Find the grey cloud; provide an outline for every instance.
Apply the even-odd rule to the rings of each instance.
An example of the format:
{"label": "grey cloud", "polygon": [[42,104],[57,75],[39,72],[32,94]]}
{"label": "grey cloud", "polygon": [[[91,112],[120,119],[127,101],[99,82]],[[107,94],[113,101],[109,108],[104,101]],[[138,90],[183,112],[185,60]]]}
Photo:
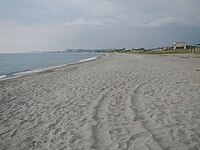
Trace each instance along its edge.
{"label": "grey cloud", "polygon": [[177,40],[185,41],[188,43],[199,43],[200,35],[200,18],[198,14],[199,12],[200,0],[128,0],[124,1],[118,0],[37,0],[31,1],[21,0],[12,2],[12,6],[7,0],[2,0],[0,3],[0,52],[7,51],[34,50],[40,50],[74,48],[98,48],[137,47],[152,47],[174,43]]}
{"label": "grey cloud", "polygon": [[96,26],[109,27],[109,25],[105,24],[104,23],[99,21],[87,20],[84,18],[80,18],[73,20],[65,23],[65,25],[70,27],[83,26]]}

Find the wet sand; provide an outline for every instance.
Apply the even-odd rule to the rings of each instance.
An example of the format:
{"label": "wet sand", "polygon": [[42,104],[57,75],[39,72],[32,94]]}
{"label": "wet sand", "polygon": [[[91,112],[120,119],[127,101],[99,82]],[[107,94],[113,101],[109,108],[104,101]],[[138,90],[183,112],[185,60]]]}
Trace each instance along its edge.
{"label": "wet sand", "polygon": [[122,54],[112,54],[96,60],[58,68],[10,80],[0,81],[0,149],[3,150],[39,149],[44,150],[86,150],[90,149],[103,150],[152,150],[167,149],[171,150],[200,149],[200,58],[183,58],[172,56],[140,55]]}

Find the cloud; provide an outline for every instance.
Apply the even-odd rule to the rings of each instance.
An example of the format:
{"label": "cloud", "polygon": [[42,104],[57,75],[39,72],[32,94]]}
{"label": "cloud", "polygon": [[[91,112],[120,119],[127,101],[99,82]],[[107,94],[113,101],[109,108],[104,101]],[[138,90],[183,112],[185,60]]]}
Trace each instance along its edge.
{"label": "cloud", "polygon": [[73,20],[66,23],[65,22],[65,26],[73,27],[76,26],[96,26],[105,27],[109,27],[109,25],[105,24],[104,23],[99,21],[87,20],[84,18],[80,18]]}
{"label": "cloud", "polygon": [[167,30],[169,31],[174,29],[179,30],[183,30],[187,28],[187,29],[194,28],[199,28],[198,23],[199,22],[197,18],[197,20],[190,20],[183,17],[161,17],[163,18],[158,18],[148,21],[147,21],[140,19],[133,21],[135,22],[126,23],[129,25],[125,25],[125,28],[143,29],[145,29],[143,30],[149,29],[153,30],[151,29]]}
{"label": "cloud", "polygon": [[190,19],[192,18],[187,19],[183,17],[166,17],[162,18],[156,19],[148,23],[147,26],[151,28],[157,28],[165,30],[169,30],[169,31],[174,29],[178,30],[182,30],[183,33],[185,29],[190,30],[194,28],[200,28],[199,26],[199,22],[200,23],[198,19]]}
{"label": "cloud", "polygon": [[170,17],[164,17],[166,18],[162,18],[154,20],[148,24],[150,27],[161,27],[173,24],[186,24],[186,22],[184,18],[180,18]]}
{"label": "cloud", "polygon": [[[165,43],[166,41],[172,43],[177,40],[182,40],[188,42],[195,42],[199,43],[200,35],[200,18],[198,14],[200,2],[199,0],[175,0],[172,4],[172,0],[128,0],[124,1],[118,0],[33,0],[35,1],[26,0],[12,1],[12,6],[9,0],[0,0],[0,52],[13,49],[13,52],[19,50],[30,50],[57,49],[91,47],[97,48],[106,47],[110,47],[114,48],[121,47],[151,47]],[[151,37],[155,34],[154,38]]]}
{"label": "cloud", "polygon": [[149,26],[156,27],[164,26],[172,23],[177,22],[176,18],[172,17],[165,17],[167,18],[163,18],[154,20],[148,24]]}

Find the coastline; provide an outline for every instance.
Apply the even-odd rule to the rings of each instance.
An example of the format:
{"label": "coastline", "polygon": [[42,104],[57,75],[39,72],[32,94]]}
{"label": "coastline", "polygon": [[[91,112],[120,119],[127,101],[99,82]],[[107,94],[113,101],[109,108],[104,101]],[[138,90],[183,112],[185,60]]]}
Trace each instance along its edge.
{"label": "coastline", "polygon": [[0,82],[6,80],[17,78],[33,74],[42,72],[47,71],[49,70],[58,68],[70,65],[72,65],[85,62],[90,61],[92,61],[99,58],[103,56],[103,54],[100,55],[99,53],[97,56],[85,59],[70,63],[68,63],[60,65],[53,66],[41,68],[29,70],[18,72],[14,73],[10,73],[6,75],[1,75],[0,78]]}
{"label": "coastline", "polygon": [[113,54],[91,61],[65,66],[36,73],[11,80],[7,80],[0,82],[0,141],[1,149],[67,149],[72,150],[79,149],[83,150],[90,149],[102,150],[106,149],[113,150],[135,149],[139,150],[146,149],[176,149],[180,150],[200,148],[200,132],[199,128],[200,120],[200,103],[199,99],[200,95],[200,60],[195,58],[190,59],[171,56],[164,57],[156,55]]}

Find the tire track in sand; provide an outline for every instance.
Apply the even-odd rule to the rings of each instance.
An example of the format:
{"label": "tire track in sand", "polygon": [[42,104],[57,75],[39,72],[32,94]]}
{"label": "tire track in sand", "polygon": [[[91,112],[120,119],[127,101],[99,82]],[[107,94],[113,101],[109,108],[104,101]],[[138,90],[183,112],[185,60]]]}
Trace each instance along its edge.
{"label": "tire track in sand", "polygon": [[93,127],[92,131],[93,135],[94,143],[91,148],[94,149],[101,149],[105,150],[116,149],[115,144],[112,140],[110,136],[109,132],[106,132],[109,130],[109,126],[107,116],[108,109],[109,95],[111,91],[111,89],[110,88],[106,88],[102,90],[105,90],[104,93],[102,93],[97,101],[97,103],[95,107],[94,108],[93,117],[92,115],[93,121]]}
{"label": "tire track in sand", "polygon": [[[97,103],[94,109],[93,117],[94,121],[93,129],[92,134],[93,132],[94,145],[93,143],[92,149],[113,150],[138,150],[143,149],[147,150],[156,149],[158,150],[163,148],[155,140],[153,136],[150,131],[143,126],[143,121],[140,115],[140,113],[135,107],[135,101],[138,101],[137,96],[139,90],[147,83],[140,79],[140,74],[135,76],[131,82],[123,80],[119,80],[117,84],[111,86],[107,86],[97,101]],[[133,91],[133,85],[130,84],[135,82],[137,82],[136,86]]]}
{"label": "tire track in sand", "polygon": [[[130,145],[129,144],[129,149],[140,150],[142,149],[147,150],[155,150],[153,149],[160,150],[160,149],[162,150],[163,148],[161,144],[155,140],[154,136],[151,131],[146,128],[144,123],[145,119],[141,112],[145,109],[147,108],[143,107],[142,102],[139,98],[138,96],[140,91],[143,87],[144,85],[148,84],[150,80],[147,81],[142,83],[142,82],[136,86],[131,95],[130,102],[131,102],[131,106],[130,106],[135,116],[133,122],[138,125],[137,126],[139,132],[132,135],[129,140],[128,142]],[[152,78],[151,81],[153,80]]]}
{"label": "tire track in sand", "polygon": [[[109,103],[108,109],[110,117],[110,130],[109,132],[111,136],[113,141],[115,141],[116,145],[116,149],[117,148],[121,150],[149,150],[154,149],[158,150],[163,149],[161,145],[155,140],[152,133],[147,129],[145,127],[143,124],[144,119],[140,113],[137,108],[135,108],[135,102],[139,102],[137,97],[139,93],[140,89],[141,90],[143,86],[149,82],[144,82],[141,73],[140,73],[134,77],[130,82],[126,81],[121,83],[114,91]],[[138,105],[137,104],[136,107],[142,108]],[[134,89],[134,84],[136,85]]]}

